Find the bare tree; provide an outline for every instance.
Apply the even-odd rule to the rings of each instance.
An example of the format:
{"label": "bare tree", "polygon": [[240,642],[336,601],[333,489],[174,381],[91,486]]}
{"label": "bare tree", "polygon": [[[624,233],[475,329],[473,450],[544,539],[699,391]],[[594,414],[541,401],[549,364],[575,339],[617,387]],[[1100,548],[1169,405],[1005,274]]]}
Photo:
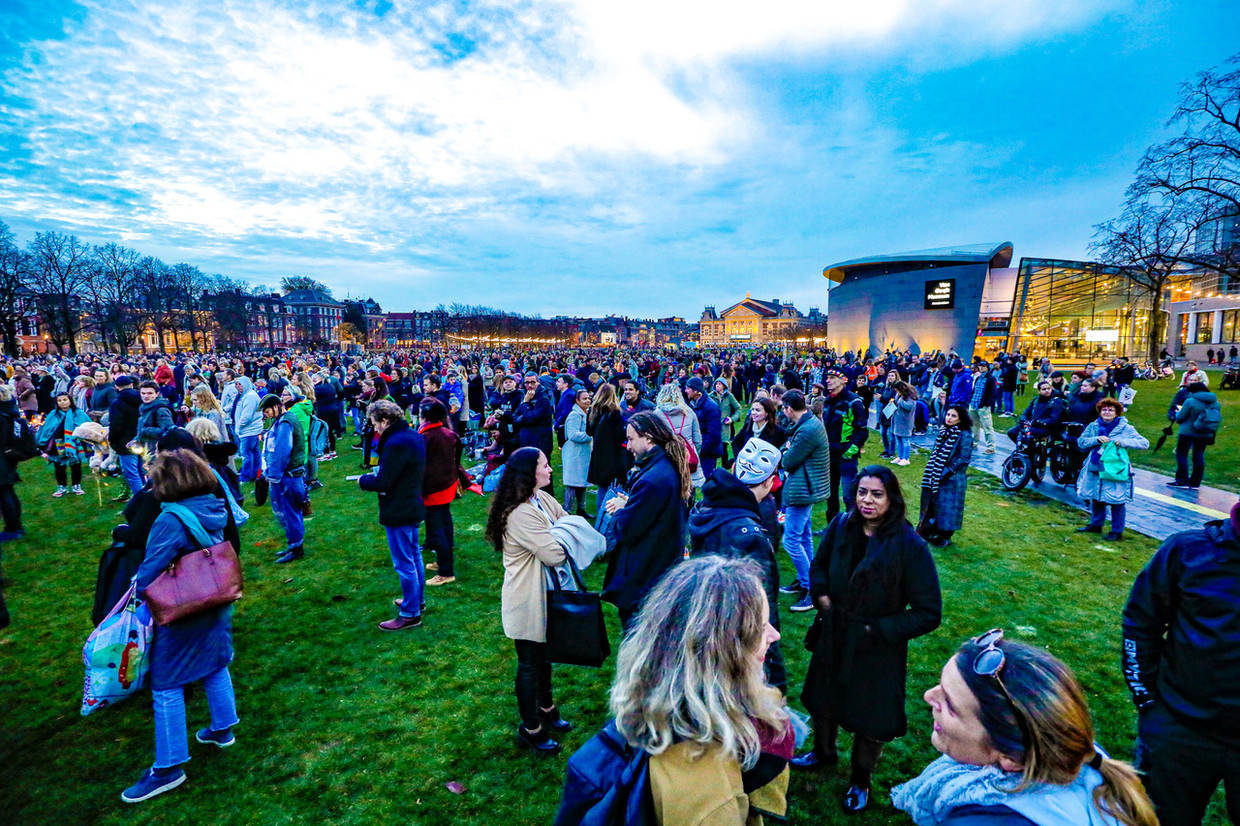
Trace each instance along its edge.
{"label": "bare tree", "polygon": [[162,352],[167,352],[165,333],[171,333],[174,341],[177,327],[175,315],[173,311],[175,293],[173,289],[167,265],[159,259],[152,256],[145,256],[137,264],[137,280],[138,302],[143,318],[144,326],[149,325],[155,331],[158,349]]}
{"label": "bare tree", "polygon": [[5,352],[11,356],[20,355],[20,348],[18,338],[21,325],[33,310],[32,295],[28,283],[29,271],[27,254],[18,247],[9,226],[0,220],[0,333],[3,337]]}
{"label": "bare tree", "polygon": [[68,345],[70,353],[77,353],[77,338],[83,327],[83,316],[81,312],[81,294],[89,276],[90,264],[89,248],[75,236],[50,232],[37,233],[28,246],[32,289],[35,294],[35,304],[51,341],[58,349]]}
{"label": "bare tree", "polygon": [[138,277],[138,270],[142,257],[137,251],[114,243],[93,247],[91,272],[87,285],[87,292],[90,297],[92,320],[106,347],[109,340],[117,345],[121,355],[128,355],[130,347],[139,340],[144,326],[142,313],[138,309],[141,302]]}

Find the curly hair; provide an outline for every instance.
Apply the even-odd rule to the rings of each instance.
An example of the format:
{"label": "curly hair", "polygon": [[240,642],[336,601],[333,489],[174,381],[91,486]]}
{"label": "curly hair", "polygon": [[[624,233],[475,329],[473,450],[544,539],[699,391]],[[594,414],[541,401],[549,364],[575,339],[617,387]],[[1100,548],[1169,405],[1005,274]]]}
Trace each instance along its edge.
{"label": "curly hair", "polygon": [[513,452],[506,464],[488,514],[485,536],[492,544],[496,551],[502,552],[508,517],[519,505],[530,500],[537,489],[536,471],[542,452],[536,447],[523,447]]}

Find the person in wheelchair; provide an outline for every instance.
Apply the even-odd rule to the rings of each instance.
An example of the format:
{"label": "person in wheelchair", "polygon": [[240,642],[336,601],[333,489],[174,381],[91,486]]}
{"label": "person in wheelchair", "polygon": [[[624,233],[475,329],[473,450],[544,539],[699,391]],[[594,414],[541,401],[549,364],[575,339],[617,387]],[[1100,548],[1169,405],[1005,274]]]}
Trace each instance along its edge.
{"label": "person in wheelchair", "polygon": [[1060,436],[1063,422],[1067,413],[1067,405],[1063,398],[1056,395],[1050,381],[1042,380],[1037,383],[1038,395],[1033,399],[1019,419],[1016,425],[1008,430],[1007,435],[1014,443],[1018,442],[1022,424],[1029,423],[1031,436],[1035,439],[1049,441]]}

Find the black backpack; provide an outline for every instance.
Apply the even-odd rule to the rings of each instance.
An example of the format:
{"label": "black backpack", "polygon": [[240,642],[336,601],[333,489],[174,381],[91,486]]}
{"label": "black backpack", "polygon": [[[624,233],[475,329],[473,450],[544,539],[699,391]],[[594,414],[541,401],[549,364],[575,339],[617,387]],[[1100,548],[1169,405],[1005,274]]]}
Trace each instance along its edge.
{"label": "black backpack", "polygon": [[653,826],[656,822],[650,789],[648,753],[629,746],[623,739],[612,720],[572,755],[568,762],[562,799],[554,824],[560,826]]}

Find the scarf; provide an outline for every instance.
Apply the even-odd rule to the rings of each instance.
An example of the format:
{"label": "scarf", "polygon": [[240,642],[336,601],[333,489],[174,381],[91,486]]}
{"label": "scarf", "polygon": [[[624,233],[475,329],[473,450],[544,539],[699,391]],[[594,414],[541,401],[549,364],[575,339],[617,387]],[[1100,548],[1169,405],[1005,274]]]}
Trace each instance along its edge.
{"label": "scarf", "polygon": [[[1097,420],[1098,428],[1097,436],[1104,436],[1109,437],[1116,428],[1122,418],[1118,416],[1109,423],[1100,418]],[[1101,455],[1104,444],[1098,443],[1091,452],[1090,457],[1090,467],[1096,472],[1101,472]]]}
{"label": "scarf", "polygon": [[956,447],[962,434],[960,426],[951,426],[945,428],[939,433],[934,447],[925,467],[922,487],[930,490],[931,494],[936,493],[942,478],[944,468],[948,459]]}

